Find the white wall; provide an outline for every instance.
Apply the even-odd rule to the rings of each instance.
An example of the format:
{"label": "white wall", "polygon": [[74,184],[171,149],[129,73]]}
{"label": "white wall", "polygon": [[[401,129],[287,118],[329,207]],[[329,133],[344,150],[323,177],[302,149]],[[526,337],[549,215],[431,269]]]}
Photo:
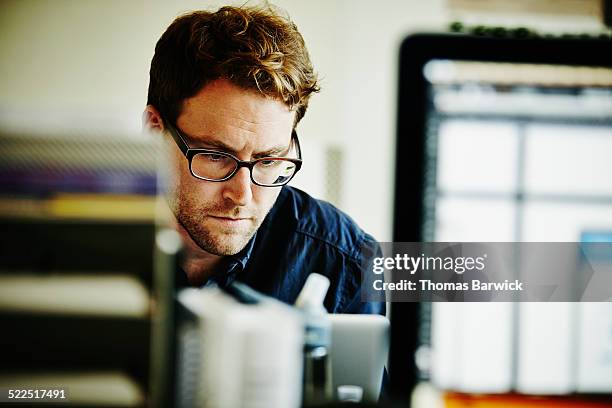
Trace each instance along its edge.
{"label": "white wall", "polygon": [[305,2],[283,1],[276,2],[289,11],[306,39],[314,64],[323,77],[321,94],[313,97],[311,109],[305,118],[302,133],[338,144],[344,148],[346,152],[341,207],[379,240],[391,240],[392,204],[396,110],[396,92],[398,52],[401,39],[410,31],[438,29],[446,22],[444,0],[426,1],[357,1],[353,0],[333,1],[318,0]]}
{"label": "white wall", "polygon": [[[176,15],[189,10],[218,6],[221,2],[190,1],[52,0],[1,0],[0,6],[0,123],[6,127],[56,126],[65,127],[103,126],[110,129],[138,131],[148,83],[148,69],[156,40]],[[441,28],[446,22],[445,0],[388,0],[383,2],[360,0],[280,0],[275,3],[287,11],[305,37],[315,67],[322,77],[322,92],[314,97],[299,132],[308,152],[323,152],[328,144],[344,148],[345,163],[340,207],[351,215],[365,229],[380,240],[391,240],[392,177],[394,155],[397,52],[401,38],[409,31]],[[321,160],[314,160],[310,171],[307,163],[297,184],[312,187],[313,193],[320,195]]]}

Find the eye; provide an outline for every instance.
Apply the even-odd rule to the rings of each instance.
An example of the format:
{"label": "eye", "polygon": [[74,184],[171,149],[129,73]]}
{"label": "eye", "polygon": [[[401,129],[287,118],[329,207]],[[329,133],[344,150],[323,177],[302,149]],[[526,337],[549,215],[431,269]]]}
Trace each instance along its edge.
{"label": "eye", "polygon": [[212,162],[219,162],[228,158],[227,157],[220,154],[213,153],[209,153],[207,154],[206,155],[207,159]]}
{"label": "eye", "polygon": [[278,166],[284,161],[278,160],[263,160],[258,162],[258,165],[262,167],[267,168]]}

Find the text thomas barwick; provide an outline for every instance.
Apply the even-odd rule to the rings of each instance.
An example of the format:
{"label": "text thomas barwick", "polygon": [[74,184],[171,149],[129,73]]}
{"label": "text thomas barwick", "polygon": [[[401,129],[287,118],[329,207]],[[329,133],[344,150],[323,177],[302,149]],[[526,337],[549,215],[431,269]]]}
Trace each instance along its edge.
{"label": "text thomas barwick", "polygon": [[424,291],[451,291],[455,290],[460,291],[464,290],[499,291],[523,291],[523,283],[517,279],[511,282],[507,280],[500,282],[485,282],[475,279],[471,281],[471,285],[466,282],[434,282],[430,280],[422,279],[417,282],[403,279],[397,282],[385,282],[382,280],[375,280],[373,283],[373,288],[378,291],[415,291],[419,290]]}

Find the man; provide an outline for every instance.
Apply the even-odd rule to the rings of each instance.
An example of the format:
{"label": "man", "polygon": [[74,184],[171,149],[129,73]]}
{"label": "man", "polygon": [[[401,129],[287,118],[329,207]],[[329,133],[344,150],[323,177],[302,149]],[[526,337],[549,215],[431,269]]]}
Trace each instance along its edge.
{"label": "man", "polygon": [[177,220],[177,228],[186,244],[182,264],[184,283],[194,286],[211,284],[226,285],[235,279],[246,283],[255,289],[289,303],[293,303],[310,273],[315,272],[328,276],[331,282],[325,305],[330,313],[384,313],[384,304],[360,301],[360,264],[379,249],[377,243],[347,216],[328,203],[314,199],[303,192],[286,185],[301,167],[301,155],[296,127],[304,115],[311,95],[320,89],[302,37],[294,24],[271,8],[224,7],[216,12],[199,11],[177,18],[158,41],[151,65],[148,98],[144,119],[149,130],[161,133],[170,146],[169,164],[174,171],[168,184],[168,203]]}

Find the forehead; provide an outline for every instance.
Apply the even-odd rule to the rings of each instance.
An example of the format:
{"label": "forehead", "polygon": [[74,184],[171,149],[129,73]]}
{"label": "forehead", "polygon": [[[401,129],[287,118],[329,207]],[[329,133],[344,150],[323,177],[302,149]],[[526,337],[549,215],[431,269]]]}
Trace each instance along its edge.
{"label": "forehead", "polygon": [[226,80],[216,80],[206,86],[195,95],[183,101],[182,111],[177,120],[177,126],[194,141],[221,140],[227,144],[231,144],[237,150],[250,147],[265,147],[272,144],[287,142],[291,134],[295,113],[280,101],[267,98],[256,92],[238,87]]}

